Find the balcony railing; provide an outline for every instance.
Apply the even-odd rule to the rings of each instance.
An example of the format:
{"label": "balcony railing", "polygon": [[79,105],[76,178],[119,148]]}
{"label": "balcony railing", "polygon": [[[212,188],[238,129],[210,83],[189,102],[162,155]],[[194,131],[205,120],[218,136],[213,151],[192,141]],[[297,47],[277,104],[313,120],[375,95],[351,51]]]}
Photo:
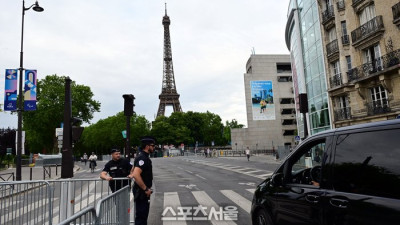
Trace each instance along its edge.
{"label": "balcony railing", "polygon": [[339,74],[341,73],[337,74],[331,77],[330,77],[329,81],[330,79],[330,88],[333,88],[341,86],[343,84],[341,74]]}
{"label": "balcony railing", "polygon": [[349,107],[344,107],[346,108],[342,108],[334,110],[334,114],[335,118],[336,121],[347,120],[351,119],[351,108]]}
{"label": "balcony railing", "polygon": [[337,39],[331,42],[326,45],[327,53],[328,57],[329,56],[331,55],[339,52],[338,41]]}
{"label": "balcony railing", "polygon": [[345,4],[344,0],[339,1],[337,3],[337,7],[338,11],[345,10]]}
{"label": "balcony railing", "polygon": [[322,14],[322,22],[323,24],[327,22],[331,19],[335,17],[333,5],[330,5]]}
{"label": "balcony railing", "polygon": [[347,72],[347,74],[349,82],[357,80],[366,77],[370,76],[370,75],[391,67],[400,64],[400,49],[396,50],[376,59],[370,62],[364,64],[360,66],[353,68]]}
{"label": "balcony railing", "polygon": [[393,19],[395,21],[399,19],[400,19],[400,2],[398,3],[393,6],[392,5]]}
{"label": "balcony railing", "polygon": [[354,0],[352,1],[353,5],[352,3],[353,6],[357,5],[365,0]]}
{"label": "balcony railing", "polygon": [[387,99],[382,99],[382,101],[375,101],[367,104],[367,112],[369,116],[382,114],[387,113],[391,111],[390,107],[389,107]]}
{"label": "balcony railing", "polygon": [[384,28],[384,26],[382,16],[378,16],[367,22],[358,28],[351,32],[352,40],[352,42],[353,44],[360,41],[364,40],[372,35],[376,34],[379,31]]}
{"label": "balcony railing", "polygon": [[350,43],[349,35],[344,35],[341,37],[342,41],[342,45],[349,45]]}

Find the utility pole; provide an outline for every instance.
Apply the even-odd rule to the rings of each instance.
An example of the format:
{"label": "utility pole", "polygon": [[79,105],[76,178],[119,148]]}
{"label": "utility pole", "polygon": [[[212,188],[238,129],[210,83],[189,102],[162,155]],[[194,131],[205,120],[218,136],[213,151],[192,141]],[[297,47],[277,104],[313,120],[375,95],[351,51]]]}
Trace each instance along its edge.
{"label": "utility pole", "polygon": [[73,176],[73,166],[74,166],[72,150],[72,126],[71,122],[72,114],[71,87],[71,80],[68,76],[65,79],[65,90],[64,113],[64,121],[63,136],[62,159],[61,178],[72,178]]}
{"label": "utility pole", "polygon": [[124,101],[124,114],[126,117],[126,137],[125,154],[126,154],[128,159],[130,159],[130,124],[131,118],[133,115],[134,100],[136,98],[131,94],[125,94],[123,95]]}

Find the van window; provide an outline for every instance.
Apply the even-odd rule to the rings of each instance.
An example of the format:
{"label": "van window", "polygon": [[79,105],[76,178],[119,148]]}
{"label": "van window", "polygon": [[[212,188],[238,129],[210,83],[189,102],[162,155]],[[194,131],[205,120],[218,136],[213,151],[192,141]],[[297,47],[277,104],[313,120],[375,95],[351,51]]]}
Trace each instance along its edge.
{"label": "van window", "polygon": [[333,187],[338,191],[361,194],[400,199],[400,129],[394,129],[392,130],[387,130],[341,135],[337,137],[335,159],[333,175]]}

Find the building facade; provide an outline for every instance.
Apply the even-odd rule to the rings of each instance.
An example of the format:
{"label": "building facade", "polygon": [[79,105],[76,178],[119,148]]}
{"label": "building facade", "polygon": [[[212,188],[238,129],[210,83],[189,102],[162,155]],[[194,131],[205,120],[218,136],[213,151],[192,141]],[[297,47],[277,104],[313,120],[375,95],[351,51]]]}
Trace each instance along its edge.
{"label": "building facade", "polygon": [[246,72],[244,75],[244,81],[248,127],[244,128],[232,129],[231,133],[232,145],[232,149],[243,150],[247,147],[253,149],[269,149],[294,145],[294,138],[297,132],[295,112],[295,102],[293,96],[293,88],[290,59],[290,55],[251,55],[246,65]]}
{"label": "building facade", "polygon": [[392,119],[396,118],[400,113],[400,2],[395,0],[318,0],[321,22],[322,37],[325,53],[324,62],[326,66],[329,96],[332,105],[333,123],[335,127],[339,127],[368,122]]}
{"label": "building facade", "polygon": [[333,128],[332,127],[331,106],[327,89],[326,72],[325,67],[323,41],[321,35],[321,28],[319,6],[317,0],[291,0],[289,5],[287,22],[285,36],[287,46],[291,54],[291,60],[293,71],[293,85],[296,107],[297,127],[299,132],[299,136],[303,138],[305,137],[303,116],[300,112],[299,97],[300,94],[307,94],[308,112],[305,117],[308,130],[307,134],[313,134]]}

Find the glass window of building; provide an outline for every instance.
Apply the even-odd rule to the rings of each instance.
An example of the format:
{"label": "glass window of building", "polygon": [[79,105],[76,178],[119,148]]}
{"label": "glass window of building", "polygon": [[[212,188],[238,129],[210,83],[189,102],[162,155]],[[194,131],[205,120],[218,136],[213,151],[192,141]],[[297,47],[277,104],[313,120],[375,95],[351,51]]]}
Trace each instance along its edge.
{"label": "glass window of building", "polygon": [[351,56],[346,56],[347,69],[349,72],[352,68],[352,65]]}
{"label": "glass window of building", "polygon": [[365,24],[366,23],[376,17],[375,11],[375,7],[373,4],[368,6],[364,9],[363,9],[359,16],[360,24],[361,25]]}

